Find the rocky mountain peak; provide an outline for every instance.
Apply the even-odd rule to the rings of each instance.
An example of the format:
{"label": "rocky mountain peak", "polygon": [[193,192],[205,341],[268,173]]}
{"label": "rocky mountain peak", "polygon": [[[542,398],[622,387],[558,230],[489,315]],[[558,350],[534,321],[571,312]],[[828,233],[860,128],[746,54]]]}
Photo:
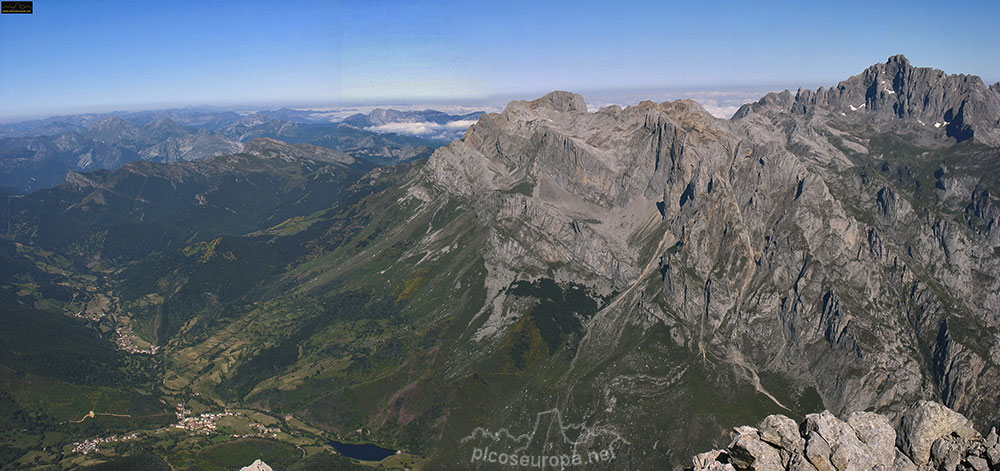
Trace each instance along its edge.
{"label": "rocky mountain peak", "polygon": [[149,138],[157,140],[162,140],[174,137],[178,137],[190,134],[190,132],[186,130],[174,120],[164,117],[152,122],[145,126],[143,130]]}
{"label": "rocky mountain peak", "polygon": [[121,118],[112,116],[113,117],[108,117],[99,121],[90,128],[94,130],[99,130],[119,128],[130,128],[133,126]]}
{"label": "rocky mountain peak", "polygon": [[[514,186],[522,182],[548,182],[582,199],[607,206],[619,205],[646,191],[662,160],[667,159],[668,146],[678,139],[689,139],[693,142],[716,142],[736,139],[732,135],[724,138],[730,123],[714,117],[695,101],[687,100],[659,103],[648,101],[624,108],[610,106],[593,113],[588,112],[582,95],[563,91],[555,91],[532,101],[513,101],[500,113],[483,115],[469,130],[464,138],[438,150],[431,158],[427,169],[437,182],[461,194]],[[653,187],[660,188],[666,175],[658,174]]]}
{"label": "rocky mountain peak", "polygon": [[261,157],[289,159],[301,158],[313,160],[331,162],[350,165],[356,162],[354,158],[343,152],[309,144],[300,144],[294,145],[271,138],[257,138],[245,144],[243,148],[243,152]]}
{"label": "rocky mountain peak", "polygon": [[770,93],[755,103],[745,105],[734,115],[733,120],[742,119],[751,114],[815,116],[819,114],[837,121],[873,123],[880,131],[900,130],[905,128],[959,142],[970,139],[990,145],[1000,145],[1000,94],[987,87],[979,76],[960,74],[949,75],[940,70],[926,67],[914,67],[904,55],[894,55],[884,63],[876,64],[828,89],[822,87],[816,90],[800,90],[794,95],[790,92]]}
{"label": "rocky mountain peak", "polygon": [[93,188],[99,185],[84,174],[71,170],[67,172],[64,183],[67,186],[71,188],[78,189]]}
{"label": "rocky mountain peak", "polygon": [[376,108],[370,112],[367,116],[361,115],[362,117],[366,117],[370,125],[378,125],[396,121],[402,116],[402,112],[394,109]]}
{"label": "rocky mountain peak", "polygon": [[136,127],[121,118],[115,117],[108,117],[94,124],[89,130],[89,134],[98,141],[107,142],[121,140],[130,141],[138,138],[139,131]]}
{"label": "rocky mountain peak", "polygon": [[[432,183],[450,192],[483,202],[481,221],[509,220],[508,212],[530,214],[545,222],[539,233],[560,233],[569,239],[583,233],[593,234],[586,251],[565,240],[549,248],[549,242],[523,241],[525,246],[539,247],[552,260],[580,260],[590,273],[621,284],[632,282],[643,270],[627,242],[639,227],[652,225],[690,202],[700,187],[710,192],[720,180],[713,177],[733,162],[733,149],[741,150],[731,122],[712,117],[701,105],[691,100],[660,103],[648,101],[622,109],[614,105],[589,114],[582,96],[566,92],[553,92],[536,100],[511,102],[502,113],[483,115],[462,138],[434,152],[423,171]],[[737,164],[755,169],[741,157]],[[590,221],[585,227],[580,220]]]}
{"label": "rocky mountain peak", "polygon": [[902,54],[896,54],[888,58],[886,65],[896,67],[900,69],[912,69],[912,66],[909,60]]}
{"label": "rocky mountain peak", "polygon": [[174,120],[168,117],[161,117],[152,122],[148,125],[153,128],[166,126],[171,127],[179,125]]}
{"label": "rocky mountain peak", "polygon": [[584,113],[588,111],[584,99],[581,95],[575,93],[564,91],[553,91],[538,99],[528,102],[527,106],[533,109],[545,108],[560,112],[579,113]]}
{"label": "rocky mountain peak", "polygon": [[152,122],[147,125],[147,128],[151,130],[166,129],[170,130],[183,129],[177,122],[173,120],[168,117],[163,117]]}

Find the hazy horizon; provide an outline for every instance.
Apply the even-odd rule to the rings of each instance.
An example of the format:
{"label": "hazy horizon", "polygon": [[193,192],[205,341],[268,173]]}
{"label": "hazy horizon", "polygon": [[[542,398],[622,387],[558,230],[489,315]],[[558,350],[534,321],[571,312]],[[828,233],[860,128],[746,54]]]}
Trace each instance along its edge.
{"label": "hazy horizon", "polygon": [[[355,113],[367,113],[377,108],[406,111],[430,109],[453,114],[462,114],[475,111],[499,112],[511,101],[536,99],[554,90],[528,92],[521,96],[506,96],[490,97],[480,100],[464,100],[380,101],[341,103],[308,102],[240,103],[159,103],[97,106],[66,110],[62,112],[41,112],[24,115],[0,115],[0,124],[5,124],[83,115],[126,114],[147,111],[185,110],[194,111],[230,111],[249,114],[261,111],[284,109],[337,112],[331,114],[331,121],[338,121]],[[660,102],[687,99],[695,100],[716,117],[729,118],[741,104],[755,101],[769,92],[785,90],[790,87],[769,87],[751,90],[741,89],[641,89],[568,91],[583,95],[591,112],[609,105],[629,106],[645,100]]]}
{"label": "hazy horizon", "polygon": [[[633,2],[612,6],[602,3],[581,3],[567,7],[516,1],[502,6],[448,2],[421,5],[398,2],[304,2],[278,9],[268,2],[175,2],[127,8],[124,4],[99,4],[55,1],[37,2],[33,15],[0,15],[0,43],[6,51],[0,61],[0,121],[7,122],[58,115],[204,106],[271,108],[305,106],[390,105],[394,103],[500,106],[511,99],[529,99],[558,88],[588,95],[634,95],[634,91],[763,91],[830,86],[894,54],[905,54],[915,65],[980,76],[989,84],[1000,79],[1000,47],[994,39],[993,18],[1000,16],[1000,4],[974,1],[978,14],[971,16],[955,9],[942,12],[931,2],[914,2],[901,9],[890,3],[846,2],[828,6],[780,2],[750,5],[734,2],[707,4]],[[943,41],[935,31],[950,31]]]}

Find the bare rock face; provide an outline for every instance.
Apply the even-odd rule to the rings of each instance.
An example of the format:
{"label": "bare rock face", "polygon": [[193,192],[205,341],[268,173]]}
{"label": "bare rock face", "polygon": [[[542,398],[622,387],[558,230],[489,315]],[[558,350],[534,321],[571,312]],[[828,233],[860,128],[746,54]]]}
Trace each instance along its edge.
{"label": "bare rock face", "polygon": [[989,88],[978,76],[958,74],[950,75],[936,69],[915,67],[901,54],[889,58],[885,63],[872,65],[861,74],[852,77],[828,89],[800,90],[794,95],[788,92],[772,93],[756,103],[745,105],[736,113],[734,119],[739,119],[753,113],[781,110],[799,114],[809,114],[821,109],[832,112],[830,117],[847,121],[862,121],[886,129],[896,129],[905,125],[958,141],[973,140],[991,145],[1000,145],[1000,94],[996,90],[996,84]]}
{"label": "bare rock face", "polygon": [[554,91],[536,100],[526,103],[531,107],[546,107],[559,112],[580,113],[586,113],[587,109],[583,97],[574,93],[563,91]]}
{"label": "bare rock face", "polygon": [[[566,361],[545,371],[565,394],[555,404],[571,408],[585,401],[602,421],[631,424],[650,410],[670,410],[657,429],[639,439],[687,457],[706,446],[683,448],[697,439],[706,444],[746,418],[732,408],[705,411],[713,420],[688,435],[682,407],[702,407],[708,394],[740,404],[753,398],[760,416],[787,410],[800,414],[828,408],[834,415],[813,417],[804,435],[775,419],[737,443],[735,459],[776,459],[756,441],[799,451],[782,463],[806,471],[836,468],[864,454],[877,457],[882,468],[919,466],[884,439],[885,422],[860,414],[843,426],[834,417],[861,410],[879,410],[895,423],[917,399],[934,398],[984,427],[1000,418],[1000,227],[997,223],[1000,162],[989,119],[999,96],[976,78],[912,67],[903,57],[894,57],[826,91],[772,94],[744,108],[731,121],[714,118],[694,101],[652,102],[588,112],[581,96],[557,91],[533,101],[513,101],[502,112],[482,115],[461,139],[437,150],[420,171],[419,184],[474,212],[485,275],[485,302],[467,327],[455,371],[474,371],[476,361],[501,349],[524,318],[525,299],[510,295],[515,282],[545,280],[581,286],[601,307],[590,317],[579,316],[580,334],[548,352]],[[971,141],[947,130],[959,120],[973,132]],[[640,462],[661,464],[650,452]],[[725,466],[706,454],[706,466]],[[702,379],[712,385],[691,392]]]}
{"label": "bare rock face", "polygon": [[247,466],[240,469],[240,471],[273,471],[271,467],[259,459],[257,459],[251,464]]}
{"label": "bare rock face", "polygon": [[996,429],[985,439],[975,431],[965,417],[938,403],[920,401],[908,410],[898,424],[898,435],[887,416],[869,412],[854,412],[843,422],[828,411],[808,415],[801,425],[782,415],[770,415],[756,428],[744,426],[734,429],[730,445],[725,449],[699,454],[692,459],[692,471],[785,471],[932,471],[996,471],[998,463],[990,456],[997,447]]}
{"label": "bare rock face", "polygon": [[897,443],[900,449],[918,466],[924,466],[931,462],[932,448],[937,447],[934,457],[942,459],[956,451],[966,449],[972,441],[978,441],[983,439],[973,427],[971,422],[962,415],[938,403],[926,401],[920,401],[908,410],[902,417]]}
{"label": "bare rock face", "polygon": [[243,144],[238,141],[218,135],[200,134],[191,134],[178,137],[170,137],[155,145],[141,150],[139,154],[141,159],[165,163],[199,160],[218,155],[227,155],[243,151]]}
{"label": "bare rock face", "polygon": [[243,152],[263,157],[277,157],[285,159],[302,158],[350,165],[356,160],[346,153],[310,144],[300,144],[294,145],[268,138],[257,138],[244,145]]}

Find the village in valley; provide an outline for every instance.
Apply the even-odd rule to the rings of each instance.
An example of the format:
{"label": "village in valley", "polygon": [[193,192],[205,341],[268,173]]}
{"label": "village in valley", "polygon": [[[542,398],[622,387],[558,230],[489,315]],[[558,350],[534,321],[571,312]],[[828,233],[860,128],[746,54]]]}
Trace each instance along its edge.
{"label": "village in valley", "polygon": [[116,345],[119,349],[128,353],[137,354],[145,354],[152,355],[157,353],[160,348],[156,345],[151,345],[147,348],[142,348],[137,345],[138,338],[133,331],[130,325],[127,324],[116,327],[115,331],[116,335],[115,339]]}
{"label": "village in valley", "polygon": [[[72,443],[72,454],[85,455],[114,453],[115,446],[121,443],[144,439],[172,432],[184,432],[189,436],[213,436],[225,433],[234,439],[258,438],[276,440],[282,432],[281,427],[277,426],[278,420],[264,414],[249,410],[236,412],[226,409],[221,412],[215,411],[196,413],[182,403],[178,403],[175,410],[176,422],[168,426],[145,431],[91,438]],[[117,349],[129,354],[140,355],[156,355],[161,347],[149,343],[137,335],[127,317],[121,318],[108,312],[114,309],[114,298],[97,294],[88,302],[76,303],[72,310],[68,305],[64,310],[68,315],[91,322],[104,323],[111,321],[114,327],[113,341]],[[110,413],[96,413],[92,411],[85,415],[79,422],[101,415],[117,416]],[[207,406],[196,402],[202,411]],[[294,418],[288,415],[284,420],[289,421]],[[257,419],[264,419],[268,424],[262,423]],[[104,331],[109,332],[109,328],[105,326]],[[74,302],[79,300],[74,296]]]}
{"label": "village in valley", "polygon": [[[73,443],[72,453],[85,455],[103,452],[102,447],[112,449],[115,444],[135,440],[142,435],[152,436],[174,431],[184,431],[190,436],[205,436],[220,433],[226,433],[233,439],[255,438],[276,440],[283,431],[281,427],[276,425],[278,420],[257,411],[234,411],[227,409],[220,412],[207,412],[196,414],[182,404],[177,404],[175,412],[177,422],[169,426],[146,432],[135,432],[123,435],[113,435],[88,439]],[[96,413],[92,411],[78,422],[100,415],[116,415],[105,413]],[[295,420],[294,416],[288,415],[283,419],[287,422]],[[262,423],[256,419],[266,419],[270,424]]]}

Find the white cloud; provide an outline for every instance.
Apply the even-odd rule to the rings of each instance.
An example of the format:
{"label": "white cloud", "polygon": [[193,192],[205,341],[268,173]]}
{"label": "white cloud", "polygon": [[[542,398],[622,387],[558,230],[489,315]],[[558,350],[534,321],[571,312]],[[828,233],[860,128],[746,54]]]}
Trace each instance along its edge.
{"label": "white cloud", "polygon": [[464,131],[473,124],[477,123],[477,120],[455,120],[447,123],[443,125],[445,129],[454,130],[460,130]]}
{"label": "white cloud", "polygon": [[728,119],[733,116],[740,106],[711,106],[703,105],[706,110],[715,117],[724,119]]}
{"label": "white cloud", "polygon": [[365,130],[381,133],[392,133],[436,139],[449,140],[460,138],[465,131],[470,126],[476,122],[476,120],[457,120],[442,124],[427,122],[389,123],[376,126],[366,127]]}
{"label": "white cloud", "polygon": [[435,131],[433,128],[436,124],[427,122],[415,122],[411,123],[388,123],[376,126],[366,127],[365,130],[381,133],[392,133],[412,135],[424,135],[429,134]]}

